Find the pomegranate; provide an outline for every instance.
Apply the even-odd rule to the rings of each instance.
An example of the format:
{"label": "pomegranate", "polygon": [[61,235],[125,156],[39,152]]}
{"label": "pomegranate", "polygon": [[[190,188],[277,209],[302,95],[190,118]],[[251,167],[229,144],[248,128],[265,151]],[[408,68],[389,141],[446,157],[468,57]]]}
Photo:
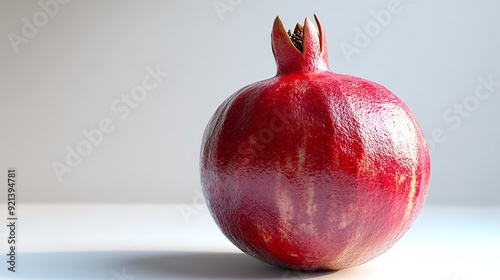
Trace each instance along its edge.
{"label": "pomegranate", "polygon": [[203,137],[201,153],[201,182],[208,207],[217,225],[232,243],[244,252],[264,262],[289,268],[305,270],[338,270],[362,264],[383,253],[396,243],[409,228],[423,207],[428,190],[430,175],[430,157],[422,130],[406,105],[388,89],[376,83],[357,77],[333,73],[328,66],[326,38],[320,22],[315,15],[317,29],[307,17],[303,26],[298,23],[293,33],[285,30],[278,16],[272,30],[272,48],[277,66],[277,76],[247,86],[236,92],[221,104],[209,122]]}

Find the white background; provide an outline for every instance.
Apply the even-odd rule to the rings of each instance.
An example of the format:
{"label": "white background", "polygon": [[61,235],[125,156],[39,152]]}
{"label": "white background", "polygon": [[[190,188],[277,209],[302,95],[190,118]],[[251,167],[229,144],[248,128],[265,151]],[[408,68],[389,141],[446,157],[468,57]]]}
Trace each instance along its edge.
{"label": "white background", "polygon": [[[20,199],[24,202],[145,203],[192,202],[195,190],[200,190],[198,161],[202,133],[209,119],[219,104],[240,87],[275,75],[275,65],[270,46],[270,34],[273,20],[278,14],[288,29],[316,13],[323,23],[329,44],[330,64],[333,71],[364,77],[384,85],[404,100],[416,116],[426,135],[432,142],[432,178],[428,204],[466,204],[479,205],[500,203],[500,184],[497,178],[500,165],[500,112],[500,86],[495,86],[482,101],[473,96],[482,76],[500,82],[500,39],[498,35],[500,2],[496,1],[276,1],[153,1],[73,1],[48,8],[53,15],[48,14],[37,1],[1,1],[0,8],[0,170],[17,167],[20,180]],[[86,139],[82,131],[97,129],[102,119],[110,119],[114,128],[77,164],[58,178],[52,165],[56,162],[66,165],[67,147],[74,150]],[[133,88],[140,85],[148,74],[147,67],[169,73],[127,116],[113,111],[112,104],[123,106],[121,95],[130,95]],[[377,23],[373,14],[389,8],[393,4],[398,10],[383,24]],[[356,28],[369,35],[369,41],[361,44]],[[341,45],[356,47],[359,51],[347,56]],[[454,105],[465,103],[465,114],[454,112]],[[213,3],[224,3],[228,9],[218,11]]]}

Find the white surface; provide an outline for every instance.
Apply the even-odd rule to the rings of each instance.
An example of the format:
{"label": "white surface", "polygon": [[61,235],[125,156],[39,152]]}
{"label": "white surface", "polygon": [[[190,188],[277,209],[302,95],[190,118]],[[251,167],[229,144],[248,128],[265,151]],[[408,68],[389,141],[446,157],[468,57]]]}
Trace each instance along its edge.
{"label": "white surface", "polygon": [[[391,250],[365,265],[337,272],[302,273],[285,270],[262,263],[238,251],[221,233],[205,208],[185,220],[180,213],[178,205],[48,205],[27,204],[19,206],[18,237],[18,273],[8,272],[5,262],[0,267],[0,279],[137,279],[330,279],[343,280],[352,279],[479,280],[500,280],[500,274],[497,268],[500,261],[500,208],[426,207],[413,227]],[[1,249],[4,256],[6,248],[6,229],[2,226]]]}

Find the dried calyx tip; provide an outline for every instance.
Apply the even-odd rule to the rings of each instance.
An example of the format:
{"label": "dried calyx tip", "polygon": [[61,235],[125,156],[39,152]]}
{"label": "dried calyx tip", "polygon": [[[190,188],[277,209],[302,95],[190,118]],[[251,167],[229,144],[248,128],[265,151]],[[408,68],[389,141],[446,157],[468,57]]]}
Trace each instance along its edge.
{"label": "dried calyx tip", "polygon": [[301,52],[303,52],[303,46],[304,30],[303,26],[298,23],[297,24],[293,33],[292,34],[290,30],[289,29],[287,33],[294,46]]}

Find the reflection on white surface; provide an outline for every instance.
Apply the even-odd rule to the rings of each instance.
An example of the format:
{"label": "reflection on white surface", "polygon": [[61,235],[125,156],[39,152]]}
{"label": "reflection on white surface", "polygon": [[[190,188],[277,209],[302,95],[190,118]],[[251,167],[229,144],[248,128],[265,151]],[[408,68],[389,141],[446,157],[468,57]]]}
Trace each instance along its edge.
{"label": "reflection on white surface", "polygon": [[[238,251],[221,233],[206,210],[186,224],[176,205],[33,205],[23,205],[19,221],[18,273],[8,273],[4,264],[0,272],[1,279],[199,279],[374,279],[489,280],[499,279],[495,268],[500,261],[500,208],[426,207],[412,228],[395,247],[369,263],[353,268],[335,272],[322,272],[308,273],[287,270],[262,263]],[[2,255],[6,249],[6,242],[2,242]]]}

